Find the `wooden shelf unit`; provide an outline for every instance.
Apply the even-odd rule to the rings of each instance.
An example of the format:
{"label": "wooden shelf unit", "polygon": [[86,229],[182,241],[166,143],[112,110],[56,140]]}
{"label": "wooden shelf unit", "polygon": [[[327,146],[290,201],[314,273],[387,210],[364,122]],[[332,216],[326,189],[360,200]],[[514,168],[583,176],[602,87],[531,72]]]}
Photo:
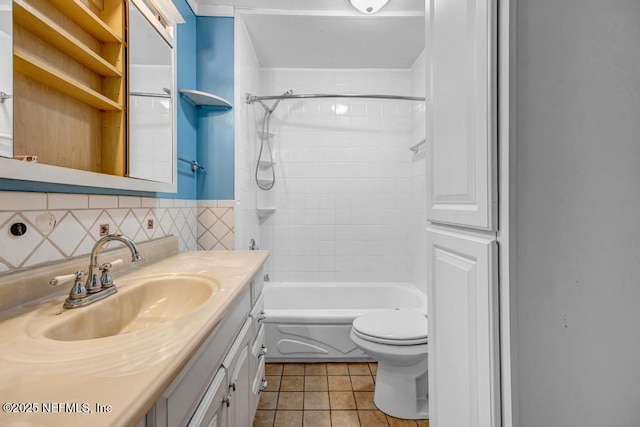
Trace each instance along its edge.
{"label": "wooden shelf unit", "polygon": [[[123,37],[121,33],[116,32],[116,29],[111,28],[105,21],[98,16],[86,5],[79,0],[49,0],[50,3],[84,30],[100,41],[108,43],[123,43]],[[118,15],[117,10],[113,15]],[[116,19],[120,19],[118,16]]]}
{"label": "wooden shelf unit", "polygon": [[34,79],[61,92],[66,94],[80,101],[88,104],[102,111],[121,111],[124,107],[117,103],[97,92],[91,89],[72,77],[68,76],[18,48],[14,48],[14,70]]}
{"label": "wooden shelf unit", "polygon": [[102,0],[98,2],[86,0],[14,0],[13,7],[14,29],[14,153],[38,155],[41,163],[76,169],[122,176],[126,175],[126,119],[127,101],[125,35],[126,0]]}
{"label": "wooden shelf unit", "polygon": [[67,55],[98,74],[102,76],[122,76],[122,71],[118,69],[65,30],[23,0],[14,0],[13,7],[13,18],[17,24],[27,28],[36,35],[54,46]]}

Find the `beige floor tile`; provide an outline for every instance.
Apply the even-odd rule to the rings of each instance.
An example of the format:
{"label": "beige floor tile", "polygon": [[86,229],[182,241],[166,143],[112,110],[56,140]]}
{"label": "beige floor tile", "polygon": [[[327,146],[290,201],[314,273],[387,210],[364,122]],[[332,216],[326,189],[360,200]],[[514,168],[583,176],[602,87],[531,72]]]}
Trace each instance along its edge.
{"label": "beige floor tile", "polygon": [[280,392],[278,400],[277,409],[280,410],[303,410],[303,392]]}
{"label": "beige floor tile", "polygon": [[332,427],[360,427],[360,423],[357,411],[333,411],[332,409],[331,414]]}
{"label": "beige floor tile", "polygon": [[281,375],[282,373],[283,368],[283,364],[271,363],[267,363],[265,367],[265,374],[268,375]]}
{"label": "beige floor tile", "polygon": [[263,392],[261,395],[258,406],[258,409],[264,410],[275,409],[277,404],[278,398],[278,392]]}
{"label": "beige floor tile", "polygon": [[358,415],[360,420],[361,427],[381,427],[388,426],[386,415],[382,412],[378,410],[367,410],[363,411],[358,411]]}
{"label": "beige floor tile", "polygon": [[368,363],[349,363],[348,366],[349,371],[350,375],[371,375],[371,371],[370,371]]}
{"label": "beige floor tile", "polygon": [[267,388],[263,391],[268,392],[275,392],[279,391],[280,387],[281,380],[281,376],[273,375],[268,375],[264,377],[267,381]]}
{"label": "beige floor tile", "polygon": [[331,417],[329,411],[312,411],[304,410],[303,427],[331,427]]}
{"label": "beige floor tile", "polygon": [[253,427],[273,427],[275,415],[275,410],[257,410],[253,423]]}
{"label": "beige floor tile", "polygon": [[326,363],[311,363],[306,365],[305,370],[305,375],[327,375]]}
{"label": "beige floor tile", "polygon": [[417,423],[419,427],[429,427],[429,420],[417,420]]}
{"label": "beige floor tile", "polygon": [[280,410],[276,412],[275,418],[274,427],[302,427],[303,423],[303,411],[280,411]]}
{"label": "beige floor tile", "polygon": [[374,396],[374,392],[370,392],[366,391],[365,392],[359,391],[354,391],[354,395],[356,404],[358,410],[373,410],[377,409],[377,408],[373,400]]}
{"label": "beige floor tile", "polygon": [[312,392],[304,392],[304,410],[329,410],[330,408],[329,397],[328,392],[324,391],[316,391]]}
{"label": "beige floor tile", "polygon": [[348,367],[348,363],[328,363],[327,366],[327,374],[330,375],[349,375]]}
{"label": "beige floor tile", "polygon": [[386,416],[390,427],[417,427],[418,425],[416,421],[414,420],[401,419],[393,417],[389,415]]}
{"label": "beige floor tile", "polygon": [[377,375],[377,368],[378,364],[376,363],[369,363],[369,367],[371,371],[371,372],[374,376]]}
{"label": "beige floor tile", "polygon": [[282,374],[285,375],[304,375],[305,365],[306,364],[298,364],[288,363],[284,365]]}
{"label": "beige floor tile", "polygon": [[364,375],[360,376],[352,375],[351,380],[352,386],[354,391],[374,391],[375,385],[373,381],[373,377],[370,375],[366,376]]}
{"label": "beige floor tile", "polygon": [[354,399],[353,392],[341,391],[329,391],[331,409],[335,410],[356,409],[355,401]]}
{"label": "beige floor tile", "polygon": [[345,391],[352,390],[351,379],[350,381],[350,376],[334,375],[336,376],[328,376],[328,384],[329,390],[334,391]]}
{"label": "beige floor tile", "polygon": [[281,376],[280,391],[304,391],[304,376]]}
{"label": "beige floor tile", "polygon": [[328,387],[327,376],[315,375],[307,375],[303,378],[305,379],[304,390],[307,391],[327,391]]}

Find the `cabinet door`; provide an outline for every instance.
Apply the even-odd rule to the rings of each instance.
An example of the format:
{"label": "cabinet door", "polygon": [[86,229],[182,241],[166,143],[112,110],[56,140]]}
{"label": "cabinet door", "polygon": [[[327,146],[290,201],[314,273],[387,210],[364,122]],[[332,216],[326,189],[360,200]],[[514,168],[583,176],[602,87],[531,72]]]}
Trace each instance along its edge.
{"label": "cabinet door", "polygon": [[224,369],[220,367],[199,406],[189,423],[187,427],[228,427],[229,425],[227,421],[230,403],[227,376]]}
{"label": "cabinet door", "polygon": [[429,390],[430,418],[434,426],[485,427],[500,427],[498,344],[498,297],[497,281],[495,277],[496,245],[494,240],[481,235],[459,234],[430,227],[428,231],[428,258],[429,368]]}
{"label": "cabinet door", "polygon": [[250,350],[252,324],[251,320],[247,319],[224,360],[222,365],[226,369],[229,389],[231,393],[228,422],[229,426],[238,427],[250,427],[252,420],[250,417],[250,394],[251,390],[250,367]]}
{"label": "cabinet door", "polygon": [[428,107],[427,134],[427,219],[431,221],[454,224],[489,230],[495,228],[496,200],[496,179],[494,170],[496,147],[496,11],[495,0],[428,0],[426,6],[426,51],[430,53],[428,57],[427,94]]}

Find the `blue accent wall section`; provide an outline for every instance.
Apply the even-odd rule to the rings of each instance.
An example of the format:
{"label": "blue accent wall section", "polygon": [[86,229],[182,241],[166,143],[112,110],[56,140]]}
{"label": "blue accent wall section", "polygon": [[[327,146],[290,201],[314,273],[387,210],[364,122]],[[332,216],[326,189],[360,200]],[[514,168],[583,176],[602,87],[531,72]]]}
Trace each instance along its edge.
{"label": "blue accent wall section", "polygon": [[[177,26],[177,57],[176,61],[177,89],[196,89],[196,33],[197,19],[186,0],[172,0],[186,22]],[[197,160],[197,138],[198,116],[197,110],[176,93],[177,135],[177,156],[191,160]],[[197,199],[197,172],[193,172],[190,165],[181,161],[177,161],[177,176],[177,193],[157,193],[158,198]]]}
{"label": "blue accent wall section", "polygon": [[[198,174],[197,200],[234,200],[234,127],[233,110],[222,112],[203,109],[199,111],[197,155],[198,162],[207,168]],[[227,17],[197,17],[196,65],[197,89],[217,95],[233,104],[234,100],[234,19]]]}

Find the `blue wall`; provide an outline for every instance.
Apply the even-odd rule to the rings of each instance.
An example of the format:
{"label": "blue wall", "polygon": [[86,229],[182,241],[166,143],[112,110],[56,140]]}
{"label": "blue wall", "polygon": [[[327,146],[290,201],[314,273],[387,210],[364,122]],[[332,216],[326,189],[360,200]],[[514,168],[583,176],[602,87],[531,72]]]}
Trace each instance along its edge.
{"label": "blue wall", "polygon": [[[186,22],[177,26],[177,58],[176,62],[177,84],[177,89],[196,89],[196,33],[197,19],[186,0],[172,0]],[[177,121],[177,156],[191,160],[197,160],[197,135],[198,115],[197,110],[178,95],[176,99]],[[192,171],[190,165],[184,162],[177,161],[178,187],[177,194],[171,193],[159,193],[157,197],[164,198],[197,199],[197,173]]]}
{"label": "blue wall", "polygon": [[[197,161],[206,167],[205,171],[198,172],[197,200],[234,200],[234,129],[233,110],[223,112],[202,109],[199,113],[198,128]],[[197,17],[196,65],[197,85],[198,90],[208,92],[221,97],[233,104],[234,96],[234,18],[218,17]]]}

